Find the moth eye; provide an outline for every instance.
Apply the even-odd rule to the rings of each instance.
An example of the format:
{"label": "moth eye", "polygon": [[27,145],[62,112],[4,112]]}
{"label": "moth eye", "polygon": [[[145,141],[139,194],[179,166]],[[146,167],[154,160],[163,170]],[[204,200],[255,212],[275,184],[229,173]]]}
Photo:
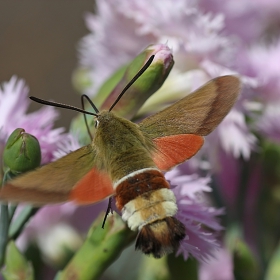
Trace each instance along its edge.
{"label": "moth eye", "polygon": [[95,122],[95,128],[97,128],[99,124],[99,121],[97,119]]}

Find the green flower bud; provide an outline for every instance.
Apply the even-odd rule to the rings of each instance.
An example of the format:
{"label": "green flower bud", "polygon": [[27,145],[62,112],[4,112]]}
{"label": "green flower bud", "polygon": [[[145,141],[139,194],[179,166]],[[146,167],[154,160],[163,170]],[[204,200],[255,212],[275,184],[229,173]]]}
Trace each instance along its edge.
{"label": "green flower bud", "polygon": [[240,240],[236,240],[235,245],[233,257],[234,271],[235,279],[244,279],[249,280],[260,279],[260,274],[259,265],[253,253],[245,242],[239,239]]}
{"label": "green flower bud", "polygon": [[265,275],[264,279],[269,280],[273,280],[280,279],[280,245],[279,243],[275,249],[273,246],[274,251],[272,256],[269,260],[268,267],[266,273],[266,277]]}
{"label": "green flower bud", "polygon": [[2,272],[2,273],[6,280],[23,279],[29,280],[33,280],[34,278],[34,273],[33,268],[30,262],[28,262],[21,252],[20,252],[16,246],[13,241],[10,241],[7,247],[5,268]]}
{"label": "green flower bud", "polygon": [[27,133],[26,134],[24,129],[18,128],[11,134],[7,141],[3,154],[3,159],[4,167],[5,171],[9,170],[14,173],[20,173],[28,171],[33,169],[39,166],[41,161],[41,152],[39,143],[37,139],[33,136]]}
{"label": "green flower bud", "polygon": [[[160,44],[158,45],[152,45],[148,47],[141,53],[127,66],[127,65],[120,68],[102,85],[99,91],[93,100],[99,111],[109,109],[121,92],[143,66],[152,55],[155,55],[154,60],[145,72],[139,78],[125,93],[113,109],[113,112],[128,119],[132,119],[136,115],[138,111],[148,98],[156,92],[162,85],[172,69],[174,62],[171,50],[165,45]],[[72,121],[71,128],[72,132],[78,131],[79,139],[82,144],[89,144],[89,139],[82,114],[80,115]],[[94,129],[93,124],[90,124],[93,131]],[[91,109],[87,107],[87,110],[91,111]]]}
{"label": "green flower bud", "polygon": [[113,111],[119,115],[126,118],[131,119],[135,116],[138,111],[150,96],[156,92],[163,84],[174,64],[173,56],[170,49],[165,45],[151,45],[136,57],[128,66],[122,78],[118,83],[104,102],[101,107],[101,109],[109,109],[124,88],[144,65],[151,56],[156,55],[152,63],[136,82],[130,87],[122,97],[114,108]]}
{"label": "green flower bud", "polygon": [[250,248],[246,243],[243,238],[242,229],[239,224],[231,224],[227,229],[225,237],[225,246],[229,251],[232,255],[233,259],[233,271],[235,279],[246,280],[260,279],[260,273],[258,261],[256,257],[253,253]]}

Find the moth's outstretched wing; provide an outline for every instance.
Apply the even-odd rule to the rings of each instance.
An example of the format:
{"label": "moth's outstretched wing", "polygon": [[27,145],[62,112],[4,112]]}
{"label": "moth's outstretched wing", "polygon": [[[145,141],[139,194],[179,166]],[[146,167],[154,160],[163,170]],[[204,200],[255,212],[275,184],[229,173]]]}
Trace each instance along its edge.
{"label": "moth's outstretched wing", "polygon": [[221,76],[210,81],[196,91],[163,110],[145,119],[139,124],[142,131],[148,133],[153,139],[166,136],[182,134],[194,134],[204,136],[210,133],[222,120],[227,114],[235,102],[238,96],[240,85],[239,78],[232,76]]}
{"label": "moth's outstretched wing", "polygon": [[153,154],[153,160],[158,168],[163,171],[166,171],[175,166],[185,161],[195,155],[199,151],[202,146],[204,142],[204,137],[192,134],[181,134],[179,135],[175,135],[156,138],[153,141],[156,147],[156,149]]}
{"label": "moth's outstretched wing", "polygon": [[96,158],[95,153],[91,145],[87,145],[63,157],[56,161],[19,176],[7,183],[0,191],[0,200],[4,201],[19,202],[27,202],[32,204],[39,205],[63,202],[73,200],[78,203],[93,203],[103,199],[113,194],[113,189],[111,181],[109,177],[105,172],[101,171],[96,168]]}
{"label": "moth's outstretched wing", "polygon": [[[175,103],[162,111],[143,120],[139,125],[141,130],[146,134],[153,139],[157,150],[154,155],[154,159],[159,168],[166,170],[188,159],[192,156],[199,150],[203,143],[203,136],[207,135],[212,132],[228,113],[234,104],[239,94],[240,88],[240,82],[238,78],[233,76],[221,76],[210,81],[196,91]],[[183,145],[185,140],[187,148]]]}

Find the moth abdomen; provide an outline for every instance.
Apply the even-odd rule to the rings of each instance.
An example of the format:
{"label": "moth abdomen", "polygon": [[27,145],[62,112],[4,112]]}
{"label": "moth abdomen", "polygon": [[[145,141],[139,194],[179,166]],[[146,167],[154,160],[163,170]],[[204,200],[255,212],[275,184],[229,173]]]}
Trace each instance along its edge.
{"label": "moth abdomen", "polygon": [[139,230],[136,245],[136,249],[140,249],[146,254],[152,254],[158,258],[177,249],[181,241],[185,236],[185,226],[173,216],[177,213],[177,208],[176,199],[174,193],[169,189],[169,185],[160,171],[155,168],[146,168],[132,173],[126,176],[115,184],[116,188],[116,205],[122,212],[122,219],[126,221],[131,230]]}
{"label": "moth abdomen", "polygon": [[166,254],[171,253],[179,247],[181,241],[185,236],[185,227],[180,221],[173,217],[167,217],[161,220],[158,220],[150,224],[148,224],[142,227],[138,234],[135,246],[136,250],[140,250],[147,255],[152,254],[156,258],[160,258]]}
{"label": "moth abdomen", "polygon": [[114,188],[116,189],[116,205],[120,211],[124,206],[124,205],[133,200],[140,195],[141,195],[150,191],[159,189],[164,188],[169,188],[169,185],[159,170],[155,168],[146,168],[131,173],[124,177],[114,184]]}

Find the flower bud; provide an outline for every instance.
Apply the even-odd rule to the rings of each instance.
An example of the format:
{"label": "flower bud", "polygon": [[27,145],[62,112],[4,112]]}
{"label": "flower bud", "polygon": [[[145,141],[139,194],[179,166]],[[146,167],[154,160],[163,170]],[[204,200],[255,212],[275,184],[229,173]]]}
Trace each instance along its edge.
{"label": "flower bud", "polygon": [[3,159],[4,167],[5,171],[9,170],[14,173],[20,173],[28,171],[33,169],[39,166],[41,161],[41,152],[39,143],[37,139],[33,136],[27,133],[26,134],[24,129],[19,128],[14,130],[8,139],[3,153]]}
{"label": "flower bud", "polygon": [[23,279],[29,280],[33,280],[34,278],[34,273],[32,265],[18,249],[14,243],[14,241],[10,241],[7,246],[6,255],[5,267],[2,272],[3,275],[6,280]]}
{"label": "flower bud", "polygon": [[240,240],[236,240],[234,248],[233,257],[234,270],[234,274],[237,279],[245,279],[247,280],[260,279],[260,272],[258,264],[256,257],[253,253],[249,247],[244,241],[239,239]]}
{"label": "flower bud", "polygon": [[114,108],[114,112],[126,118],[131,119],[137,112],[149,97],[161,87],[173,66],[174,62],[171,50],[165,45],[160,44],[158,45],[152,45],[147,48],[134,59],[128,66],[122,78],[104,102],[100,109],[109,109],[124,88],[144,65],[151,56],[154,55],[154,60],[144,73],[139,78],[126,92],[119,101]]}
{"label": "flower bud", "polygon": [[[108,110],[112,105],[125,87],[140,70],[151,56],[155,56],[153,61],[143,74],[138,79],[125,93],[114,107],[113,112],[128,119],[132,119],[136,115],[138,111],[148,98],[160,88],[164,82],[172,68],[174,63],[173,57],[170,49],[165,45],[160,44],[156,45],[152,45],[148,47],[141,53],[126,67],[122,67],[115,72],[101,87],[94,99],[95,104],[100,111],[106,109]],[[79,131],[79,141],[84,144],[87,144],[89,140],[84,122],[83,116],[80,115],[72,121],[71,130],[75,131]],[[100,108],[99,104],[103,104]],[[94,131],[92,124],[90,125]]]}

